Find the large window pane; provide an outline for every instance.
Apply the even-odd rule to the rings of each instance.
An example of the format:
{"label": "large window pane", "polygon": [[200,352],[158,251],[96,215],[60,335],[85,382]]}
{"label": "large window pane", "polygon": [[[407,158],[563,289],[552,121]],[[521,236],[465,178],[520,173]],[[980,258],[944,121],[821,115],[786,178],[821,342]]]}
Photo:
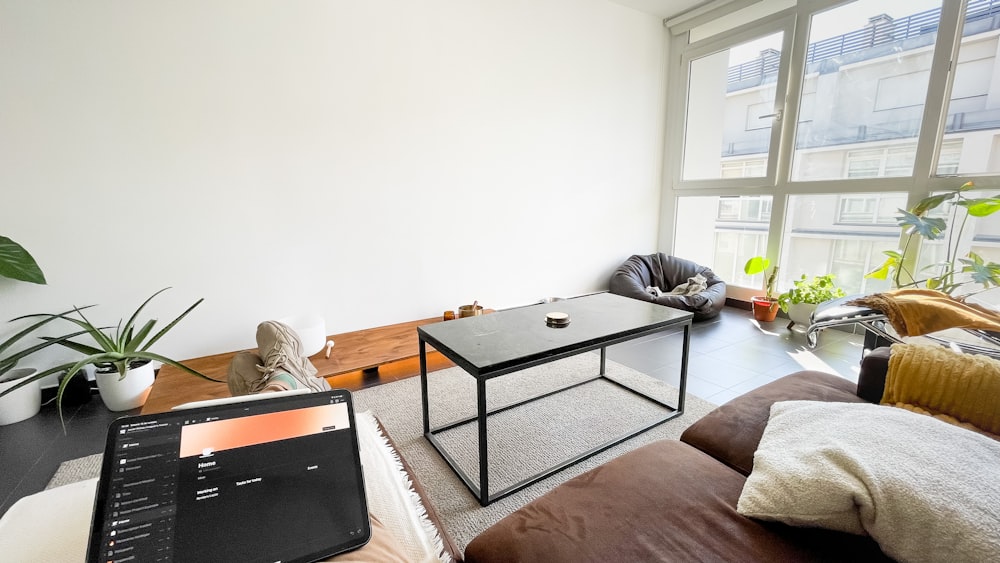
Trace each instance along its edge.
{"label": "large window pane", "polygon": [[779,32],[728,49],[695,59],[690,62],[682,178],[688,180],[739,177],[762,177],[766,175],[769,146],[774,118],[775,81],[777,77],[783,33]]}
{"label": "large window pane", "polygon": [[920,129],[936,32],[940,18],[941,0],[913,0],[906,2],[886,2],[882,0],[860,0],[811,16],[809,43],[792,164],[792,180],[812,180],[888,176],[910,176],[913,171],[916,138]]}
{"label": "large window pane", "polygon": [[770,219],[772,200],[770,196],[752,196],[748,197],[683,197],[678,200],[677,219],[677,234],[674,254],[707,266],[728,283],[736,286],[755,287],[760,284],[760,276],[752,278],[743,274],[743,266],[750,257],[766,254],[768,223]]}
{"label": "large window pane", "polygon": [[785,234],[783,240],[779,288],[786,289],[802,275],[812,276],[834,273],[836,283],[848,293],[874,292],[889,289],[890,285],[887,281],[866,279],[865,274],[879,266],[885,259],[883,251],[897,249],[900,231],[895,218],[898,209],[906,207],[906,193],[886,193],[795,195],[789,197]]}
{"label": "large window pane", "polygon": [[1000,3],[995,0],[973,0],[968,3],[950,100],[948,104],[944,136],[944,142],[957,142],[965,145],[959,159],[950,154],[951,162],[946,162],[943,154],[939,161],[937,171],[938,175],[1000,173],[1000,105],[996,102],[1000,93],[1000,87],[994,77],[1000,78],[997,69],[998,30],[1000,23],[996,15],[1000,10]]}

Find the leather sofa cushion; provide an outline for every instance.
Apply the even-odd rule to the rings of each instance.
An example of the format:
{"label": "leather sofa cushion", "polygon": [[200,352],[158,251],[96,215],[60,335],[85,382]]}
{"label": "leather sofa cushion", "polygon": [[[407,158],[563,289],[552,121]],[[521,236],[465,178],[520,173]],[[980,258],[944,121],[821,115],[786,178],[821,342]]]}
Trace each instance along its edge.
{"label": "leather sofa cushion", "polygon": [[746,478],[694,448],[680,442],[667,440],[641,447],[565,483],[508,516],[475,538],[466,548],[465,559],[469,563],[529,561],[568,562],[593,561],[800,561],[830,559],[877,561],[886,559],[870,538],[814,529],[801,529],[749,519],[738,514],[735,507]]}
{"label": "leather sofa cushion", "polygon": [[846,402],[866,402],[856,394],[857,385],[838,376],[816,371],[802,371],[787,376],[758,388],[716,409],[690,426],[681,436],[680,440],[701,450],[744,475],[749,475],[753,467],[753,457],[769,418],[771,404],[778,401],[803,400]]}
{"label": "leather sofa cushion", "polygon": [[857,395],[872,403],[880,403],[883,395],[890,357],[890,347],[886,346],[873,349],[864,357],[861,363],[861,372],[858,382]]}

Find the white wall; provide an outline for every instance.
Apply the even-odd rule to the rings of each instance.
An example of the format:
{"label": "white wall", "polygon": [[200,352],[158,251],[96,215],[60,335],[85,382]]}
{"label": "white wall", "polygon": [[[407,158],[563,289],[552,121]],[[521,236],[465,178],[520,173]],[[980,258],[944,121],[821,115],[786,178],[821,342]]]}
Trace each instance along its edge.
{"label": "white wall", "polygon": [[0,0],[0,232],[27,246],[50,279],[47,287],[0,280],[0,312],[4,318],[96,302],[95,321],[113,323],[160,287],[173,286],[152,307],[163,323],[201,296],[205,301],[158,350],[183,359],[250,346],[258,321],[312,310],[324,316],[332,333],[433,316],[474,299],[496,308],[605,288],[609,273],[630,254],[656,251],[665,95],[665,32],[658,18],[600,0],[438,1],[90,0],[85,2]]}

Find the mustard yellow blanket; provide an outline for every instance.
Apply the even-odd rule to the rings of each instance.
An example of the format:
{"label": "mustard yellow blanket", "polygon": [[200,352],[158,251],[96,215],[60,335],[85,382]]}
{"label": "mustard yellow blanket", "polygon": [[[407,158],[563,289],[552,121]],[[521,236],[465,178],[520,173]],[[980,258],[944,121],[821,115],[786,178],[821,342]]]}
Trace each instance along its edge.
{"label": "mustard yellow blanket", "polygon": [[951,328],[980,329],[1000,332],[1000,316],[997,312],[978,305],[957,300],[944,293],[935,290],[907,288],[878,293],[852,300],[848,304],[868,307],[883,312],[895,330],[902,336],[918,336]]}
{"label": "mustard yellow blanket", "polygon": [[882,403],[924,414],[1000,439],[1000,362],[981,355],[959,354],[944,347],[907,344],[892,345]]}

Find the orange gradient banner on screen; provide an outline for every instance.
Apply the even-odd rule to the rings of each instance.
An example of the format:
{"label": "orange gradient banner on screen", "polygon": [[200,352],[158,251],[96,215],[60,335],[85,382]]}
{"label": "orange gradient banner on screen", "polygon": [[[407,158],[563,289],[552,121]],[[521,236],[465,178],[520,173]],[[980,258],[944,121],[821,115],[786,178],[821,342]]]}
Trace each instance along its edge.
{"label": "orange gradient banner on screen", "polygon": [[309,408],[194,424],[182,427],[181,433],[180,458],[201,455],[208,450],[214,452],[310,435],[335,429],[340,430],[350,427],[346,402]]}

